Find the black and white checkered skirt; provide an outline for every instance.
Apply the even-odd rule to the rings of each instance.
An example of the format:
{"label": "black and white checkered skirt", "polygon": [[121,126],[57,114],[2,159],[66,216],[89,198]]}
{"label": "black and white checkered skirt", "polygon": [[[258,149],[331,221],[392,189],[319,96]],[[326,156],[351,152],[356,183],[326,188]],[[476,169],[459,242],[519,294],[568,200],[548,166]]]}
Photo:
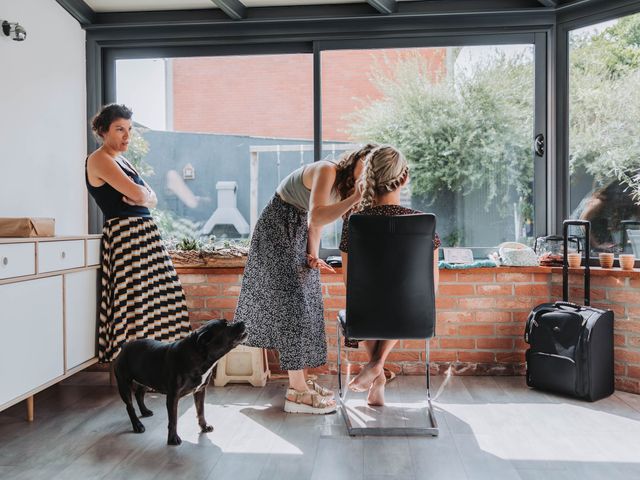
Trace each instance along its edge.
{"label": "black and white checkered skirt", "polygon": [[283,370],[297,370],[319,366],[326,363],[327,349],[324,325],[324,314],[319,271],[308,267],[306,259],[308,231],[307,222],[307,213],[285,202],[275,195],[263,211],[253,232],[248,259],[245,268],[235,319],[245,321],[248,329],[247,345],[275,349],[279,352],[280,365]]}
{"label": "black and white checkered skirt", "polygon": [[101,296],[98,338],[99,362],[108,362],[114,360],[125,341],[146,338],[169,342],[185,337],[190,331],[188,312],[184,293],[170,258],[162,242],[160,234],[152,218],[144,217],[111,218],[104,223],[102,241],[102,255]]}

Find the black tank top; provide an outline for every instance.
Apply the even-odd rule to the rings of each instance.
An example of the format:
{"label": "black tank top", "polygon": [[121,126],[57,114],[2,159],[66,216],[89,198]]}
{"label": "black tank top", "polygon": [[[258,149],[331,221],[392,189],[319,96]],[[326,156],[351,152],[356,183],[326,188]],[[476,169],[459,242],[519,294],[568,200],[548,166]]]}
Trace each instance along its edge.
{"label": "black tank top", "polygon": [[[106,183],[99,187],[95,187],[90,184],[88,179],[87,164],[85,160],[85,180],[89,192],[95,200],[104,215],[106,220],[117,217],[151,217],[148,207],[129,205],[122,201],[123,194],[116,190],[110,185]],[[125,174],[129,176],[135,183],[142,186],[144,183],[138,174],[130,168],[125,168],[120,162],[116,161]]]}

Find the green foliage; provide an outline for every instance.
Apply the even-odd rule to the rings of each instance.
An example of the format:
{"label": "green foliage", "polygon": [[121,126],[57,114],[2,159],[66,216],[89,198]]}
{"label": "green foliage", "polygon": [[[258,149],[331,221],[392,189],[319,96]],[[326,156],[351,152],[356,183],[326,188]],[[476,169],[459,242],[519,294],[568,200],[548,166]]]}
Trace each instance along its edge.
{"label": "green foliage", "polygon": [[135,127],[132,131],[128,150],[126,154],[126,157],[143,177],[148,177],[154,175],[154,170],[152,166],[144,160],[149,151],[149,143],[144,138],[143,133],[146,130],[140,127]]}
{"label": "green foliage", "polygon": [[467,194],[480,189],[486,192],[485,209],[491,207],[507,213],[512,207],[509,192],[515,187],[527,212],[531,212],[531,181],[533,174],[531,135],[533,128],[533,65],[522,57],[512,58],[496,54],[491,62],[474,70],[473,75],[461,75],[454,81],[431,73],[420,56],[407,57],[397,62],[393,68],[373,68],[377,72],[372,80],[383,95],[379,100],[372,100],[352,116],[351,135],[358,140],[390,143],[400,148],[412,166],[411,194],[436,200],[445,191]]}
{"label": "green foliage", "polygon": [[152,215],[160,231],[162,237],[166,242],[175,243],[184,238],[198,238],[200,227],[199,223],[190,220],[185,218],[181,218],[172,212],[167,210],[153,209]]}
{"label": "green foliage", "polygon": [[601,186],[616,178],[632,186],[636,197],[640,201],[640,187],[635,174],[640,168],[640,99],[638,89],[640,83],[640,14],[623,18],[598,34],[571,34],[570,77],[570,153],[570,167],[572,172],[582,166]]}

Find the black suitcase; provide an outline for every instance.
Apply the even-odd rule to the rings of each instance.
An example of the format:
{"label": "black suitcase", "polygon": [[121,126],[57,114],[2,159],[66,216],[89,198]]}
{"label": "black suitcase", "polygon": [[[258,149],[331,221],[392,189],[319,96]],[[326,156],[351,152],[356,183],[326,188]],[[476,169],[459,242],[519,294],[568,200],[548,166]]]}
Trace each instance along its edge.
{"label": "black suitcase", "polygon": [[[589,247],[590,221],[566,220],[563,225],[564,247],[563,274],[563,301],[538,305],[531,312],[526,323],[524,339],[531,346],[526,352],[526,381],[528,386],[592,401],[611,395],[614,391],[613,311],[590,307],[590,292]],[[584,268],[585,272],[585,292],[584,307],[568,301],[568,284],[567,237],[569,225],[585,226]]]}

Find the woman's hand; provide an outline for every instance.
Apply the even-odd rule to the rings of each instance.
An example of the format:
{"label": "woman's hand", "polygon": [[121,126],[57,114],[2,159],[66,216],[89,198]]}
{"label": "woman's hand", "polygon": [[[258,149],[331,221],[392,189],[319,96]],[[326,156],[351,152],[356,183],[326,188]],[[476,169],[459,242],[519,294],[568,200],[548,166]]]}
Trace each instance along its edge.
{"label": "woman's hand", "polygon": [[307,264],[309,268],[317,269],[321,272],[330,273],[337,273],[334,269],[323,260],[310,254],[307,254]]}
{"label": "woman's hand", "polygon": [[122,196],[122,201],[127,204],[133,206],[141,206],[149,208],[155,208],[157,204],[157,198],[154,192],[149,187],[145,187],[148,193],[147,197],[145,201],[141,203],[137,203],[130,198],[126,196]]}

